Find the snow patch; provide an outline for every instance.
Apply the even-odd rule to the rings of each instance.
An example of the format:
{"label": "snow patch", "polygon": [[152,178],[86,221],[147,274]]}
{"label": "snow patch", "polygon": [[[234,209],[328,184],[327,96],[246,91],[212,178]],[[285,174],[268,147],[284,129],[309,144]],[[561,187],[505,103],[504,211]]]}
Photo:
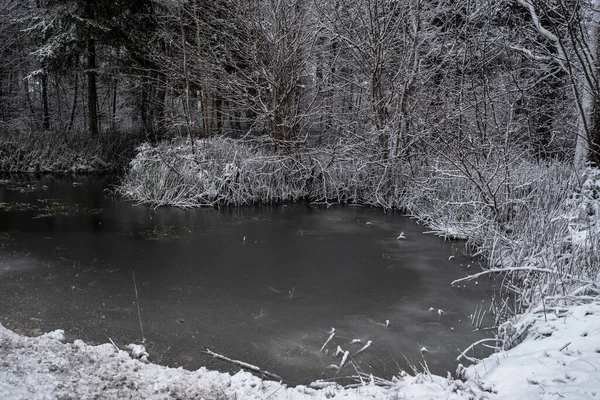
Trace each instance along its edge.
{"label": "snow patch", "polygon": [[493,391],[498,398],[511,399],[600,398],[600,355],[597,335],[600,330],[600,301],[588,304],[572,305],[556,312],[552,310],[534,312],[524,315],[516,325],[516,331],[521,327],[528,327],[529,334],[523,342],[511,349],[496,353],[479,363],[461,371],[465,378]]}
{"label": "snow patch", "polygon": [[125,347],[130,351],[132,358],[137,359],[138,359],[144,362],[148,362],[148,359],[149,355],[143,345],[134,344],[130,344]]}
{"label": "snow patch", "polygon": [[42,337],[59,341],[60,342],[65,343],[66,339],[64,330],[60,329],[54,331],[43,334]]}
{"label": "snow patch", "polygon": [[[211,371],[203,368],[193,371],[143,363],[137,359],[133,359],[124,351],[116,351],[112,344],[92,346],[78,340],[70,344],[64,344],[46,335],[35,338],[20,336],[0,325],[0,399],[25,400],[68,398],[87,399],[95,398],[112,399],[134,398],[139,399],[166,399],[171,398],[194,399],[207,399],[220,398],[288,400],[338,398],[353,399],[418,399],[447,400],[484,399],[483,393],[478,387],[448,378],[427,374],[412,376],[403,373],[392,381],[382,381],[372,376],[363,378],[361,382],[351,387],[343,387],[334,382],[320,381],[307,386],[289,387],[283,383],[263,380],[247,372],[241,371],[233,375]],[[144,355],[143,345],[128,346],[133,354]]]}

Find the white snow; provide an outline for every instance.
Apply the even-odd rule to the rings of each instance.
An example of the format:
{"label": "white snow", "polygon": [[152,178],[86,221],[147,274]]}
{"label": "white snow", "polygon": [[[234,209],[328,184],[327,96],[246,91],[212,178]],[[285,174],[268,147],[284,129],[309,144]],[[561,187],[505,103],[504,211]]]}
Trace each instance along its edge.
{"label": "white snow", "polygon": [[515,327],[516,331],[526,327],[528,332],[524,341],[512,349],[496,353],[476,365],[470,367],[464,371],[464,376],[474,382],[479,381],[483,388],[488,388],[494,392],[494,398],[507,399],[587,399],[600,398],[600,298],[593,303],[553,309],[526,314]]}
{"label": "white snow", "polygon": [[[344,388],[332,382],[317,381],[309,386],[289,387],[279,382],[263,380],[247,372],[240,372],[232,375],[200,368],[196,372],[145,363],[133,358],[125,351],[117,351],[111,343],[92,347],[77,339],[74,343],[63,343],[58,340],[65,334],[57,331],[34,338],[20,336],[0,325],[0,399],[116,399],[129,398],[152,399],[205,399],[226,398],[249,399],[324,399],[333,397],[347,399],[577,399],[600,398],[600,298],[590,303],[536,310],[521,317],[519,321],[509,328],[514,332],[524,332],[525,339],[514,348],[496,353],[476,365],[465,368],[459,367],[459,372],[465,381],[423,373],[413,377],[401,371],[391,382],[363,376],[363,384]],[[133,353],[135,357],[145,353],[143,346],[135,345]]]}
{"label": "white snow", "polygon": [[47,338],[56,340],[60,342],[65,343],[66,341],[64,330],[60,329],[54,331],[43,334],[42,337],[46,337]]}
{"label": "white snow", "polygon": [[465,384],[461,381],[428,374],[413,376],[403,374],[392,382],[380,382],[376,379],[366,378],[364,383],[351,388],[344,388],[331,382],[315,382],[312,386],[320,389],[304,386],[290,387],[278,382],[263,380],[247,372],[239,372],[233,375],[208,370],[204,368],[191,371],[144,363],[132,358],[124,350],[117,351],[111,343],[92,347],[77,339],[74,343],[63,344],[47,335],[33,338],[18,335],[0,325],[0,399],[22,400],[53,399],[126,399],[215,399],[220,398],[243,399],[285,399],[289,400],[338,398],[347,399],[440,399],[452,400],[472,398],[477,399],[484,398],[481,390],[474,385]]}
{"label": "white snow", "polygon": [[135,344],[130,344],[125,347],[130,351],[131,356],[136,359],[139,359],[144,362],[148,362],[148,359],[149,355],[143,345]]}

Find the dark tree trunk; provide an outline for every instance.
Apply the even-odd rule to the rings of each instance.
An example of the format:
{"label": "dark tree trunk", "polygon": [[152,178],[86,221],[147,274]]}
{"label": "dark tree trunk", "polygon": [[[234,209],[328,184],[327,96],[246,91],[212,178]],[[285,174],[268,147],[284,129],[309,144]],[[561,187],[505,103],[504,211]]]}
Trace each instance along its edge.
{"label": "dark tree trunk", "polygon": [[148,77],[144,74],[141,78],[140,105],[140,109],[141,127],[143,131],[150,132],[151,130],[151,122],[149,116],[148,97],[149,99],[148,90]]}
{"label": "dark tree trunk", "polygon": [[593,114],[592,119],[593,119],[588,136],[589,150],[588,155],[588,159],[593,167],[600,168],[600,99],[598,95],[596,95]]}
{"label": "dark tree trunk", "polygon": [[87,69],[88,91],[88,123],[89,133],[93,136],[97,136],[98,134],[97,96],[96,55],[96,46],[95,41],[92,37],[87,40]]}
{"label": "dark tree trunk", "polygon": [[115,77],[114,82],[113,90],[112,103],[111,126],[111,130],[115,132],[116,126],[116,112],[117,92],[117,80]]}
{"label": "dark tree trunk", "polygon": [[78,75],[76,72],[75,76],[74,89],[73,101],[72,106],[69,123],[67,130],[68,133],[72,130],[76,113],[76,108],[78,100]]}
{"label": "dark tree trunk", "polygon": [[158,133],[162,134],[165,129],[165,106],[167,89],[166,82],[166,76],[163,72],[158,72],[157,77],[157,85],[155,98],[154,103],[153,114],[153,118],[156,123]]}
{"label": "dark tree trunk", "polygon": [[48,101],[48,93],[47,74],[43,73],[41,77],[42,95],[43,119],[42,118],[43,124],[43,130],[50,130],[50,119]]}
{"label": "dark tree trunk", "polygon": [[64,129],[64,125],[62,111],[62,105],[60,91],[60,86],[59,76],[55,76],[55,89],[56,93],[57,115],[57,121],[58,121],[57,125],[60,130]]}

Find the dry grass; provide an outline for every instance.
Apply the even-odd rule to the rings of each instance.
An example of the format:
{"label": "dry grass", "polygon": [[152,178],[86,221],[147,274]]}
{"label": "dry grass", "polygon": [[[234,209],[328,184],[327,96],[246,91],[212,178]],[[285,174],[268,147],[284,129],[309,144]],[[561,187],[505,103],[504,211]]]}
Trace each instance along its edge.
{"label": "dry grass", "polygon": [[35,173],[42,172],[59,173],[114,172],[120,170],[133,158],[136,146],[146,138],[139,133],[103,133],[95,139],[86,134],[72,134],[47,132],[32,134],[5,134],[0,137],[0,172]]}
{"label": "dry grass", "polygon": [[397,188],[404,186],[405,176],[395,169],[400,166],[390,163],[384,164],[368,160],[356,149],[349,146],[341,150],[326,148],[294,153],[290,155],[278,154],[267,150],[263,147],[226,139],[198,140],[195,156],[186,142],[164,143],[155,147],[146,144],[139,147],[137,157],[132,161],[130,170],[124,179],[119,192],[134,200],[156,206],[172,205],[184,208],[211,206],[290,202],[305,200],[326,204],[337,203],[357,203],[389,208],[400,208],[402,200]]}

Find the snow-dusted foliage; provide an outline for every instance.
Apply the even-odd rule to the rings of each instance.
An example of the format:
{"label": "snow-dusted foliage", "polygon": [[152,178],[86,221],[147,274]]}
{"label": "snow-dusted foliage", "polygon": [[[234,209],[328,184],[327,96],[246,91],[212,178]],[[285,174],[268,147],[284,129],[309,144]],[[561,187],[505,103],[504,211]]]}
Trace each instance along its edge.
{"label": "snow-dusted foliage", "polygon": [[45,132],[27,135],[21,134],[6,134],[0,138],[0,171],[26,173],[46,172],[55,173],[89,173],[114,171],[118,169],[133,156],[132,151],[140,140],[139,136],[128,134],[104,134],[98,138],[94,138],[84,135]]}
{"label": "snow-dusted foliage", "polygon": [[275,203],[305,199],[326,204],[333,203],[359,203],[399,209],[403,203],[402,193],[397,189],[403,186],[405,178],[391,164],[369,159],[360,152],[360,148],[349,146],[337,148],[327,147],[290,154],[280,154],[262,146],[229,139],[217,138],[208,140],[199,140],[195,142],[196,155],[187,142],[165,143],[155,146],[144,144],[138,148],[138,154],[131,163],[131,168],[119,190],[124,195],[134,200],[156,206],[173,205],[186,208],[199,206],[240,205],[259,203]]}
{"label": "snow-dusted foliage", "polygon": [[477,181],[458,171],[435,169],[416,190],[410,189],[408,209],[417,217],[427,222],[434,233],[447,237],[467,239],[473,250],[485,260],[484,271],[454,282],[479,279],[483,276],[500,278],[506,290],[513,295],[501,300],[497,310],[499,319],[536,307],[542,302],[546,304],[559,304],[592,299],[600,293],[600,225],[599,221],[600,187],[600,171],[588,168],[582,177],[574,172],[570,166],[559,162],[547,164],[523,162],[513,166],[510,173],[498,173],[498,169],[479,169]]}

